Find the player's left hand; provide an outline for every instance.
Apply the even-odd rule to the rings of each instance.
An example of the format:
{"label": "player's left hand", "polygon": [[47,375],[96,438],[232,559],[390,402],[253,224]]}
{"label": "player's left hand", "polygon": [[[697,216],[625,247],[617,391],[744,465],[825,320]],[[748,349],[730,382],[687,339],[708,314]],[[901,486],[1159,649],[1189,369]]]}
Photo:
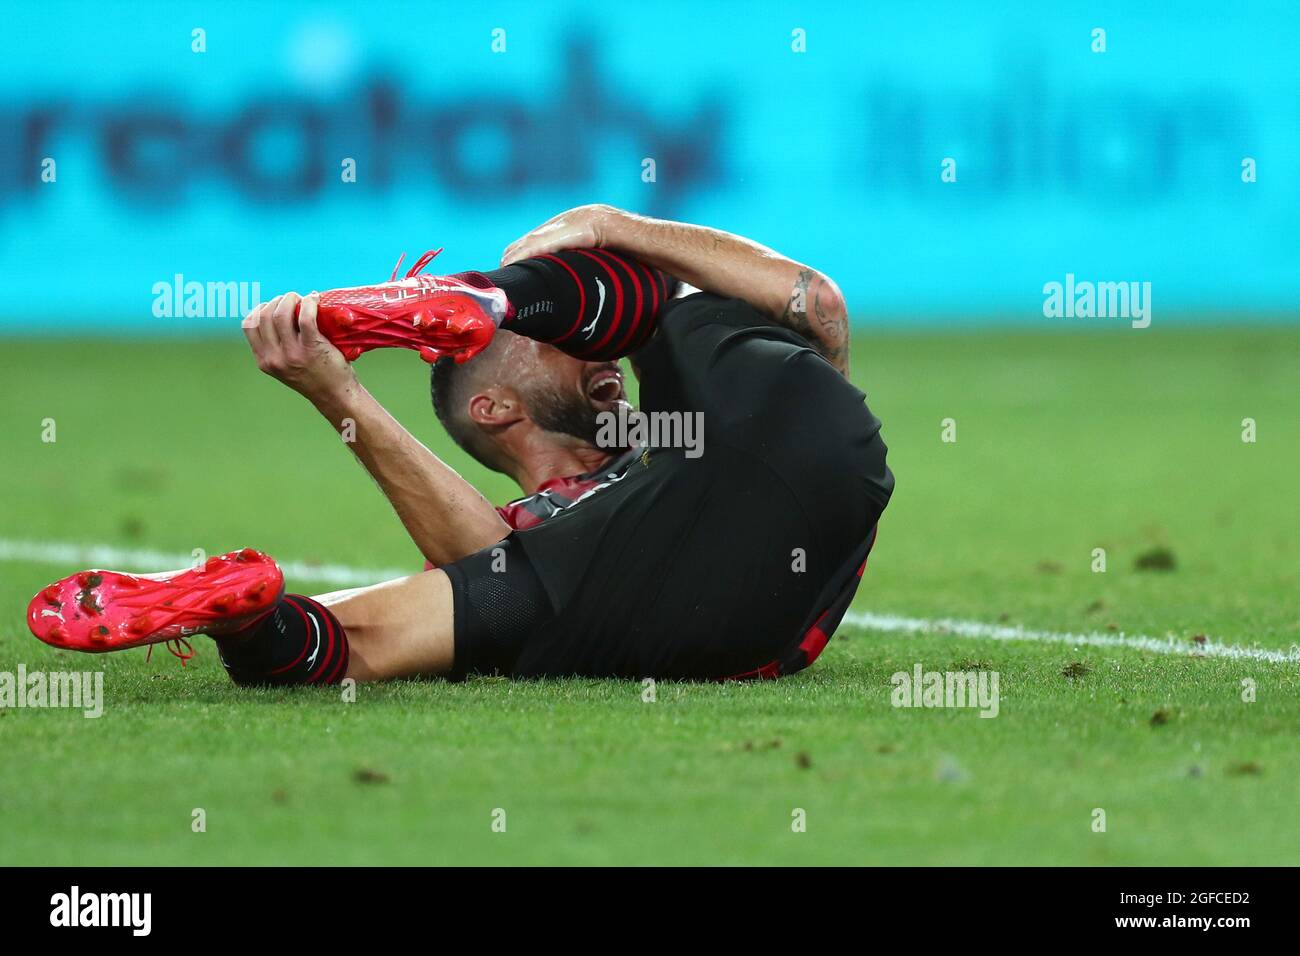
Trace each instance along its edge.
{"label": "player's left hand", "polygon": [[604,247],[610,222],[616,217],[626,215],[623,211],[605,204],[591,204],[571,209],[556,216],[522,236],[506,248],[501,259],[502,266],[525,259],[566,249]]}
{"label": "player's left hand", "polygon": [[260,369],[313,401],[338,394],[355,380],[355,373],[340,351],[320,333],[316,323],[320,293],[312,293],[304,297],[292,291],[259,305],[243,320],[242,327]]}

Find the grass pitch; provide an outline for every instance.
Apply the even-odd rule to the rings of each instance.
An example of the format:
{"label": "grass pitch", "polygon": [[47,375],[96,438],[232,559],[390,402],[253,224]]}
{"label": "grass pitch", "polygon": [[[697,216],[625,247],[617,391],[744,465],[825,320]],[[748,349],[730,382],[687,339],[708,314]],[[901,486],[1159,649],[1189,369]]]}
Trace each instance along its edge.
{"label": "grass pitch", "polygon": [[[644,703],[640,684],[607,681],[407,683],[361,688],[354,704],[333,691],[247,691],[230,686],[209,643],[183,671],[167,653],[79,656],[46,648],[27,635],[22,611],[33,592],[74,567],[0,560],[0,671],[104,669],[106,713],[93,721],[69,710],[0,710],[0,864],[546,863],[1295,864],[1300,858],[1294,799],[1300,791],[1300,661],[1282,664],[1105,648],[842,629],[816,666],[789,681],[742,685],[659,684],[656,703]],[[1075,333],[857,334],[854,374],[883,423],[899,485],[855,608],[925,618],[952,617],[1062,631],[1197,636],[1283,650],[1300,643],[1300,501],[1300,334],[1290,329],[1152,330]],[[256,372],[241,341],[4,343],[1,382],[0,540],[107,544],[182,553],[255,546],[282,558],[372,567],[419,567],[419,559],[383,500],[334,434],[300,399]],[[428,408],[425,367],[410,353],[376,353],[358,363],[363,381],[414,431],[500,502],[515,491],[447,447]],[[890,707],[890,675],[921,663],[926,670],[995,669],[1000,675],[1000,715]],[[1092,572],[1093,548],[1106,549],[1107,572]],[[940,441],[944,418],[956,421],[956,443]],[[794,809],[806,811],[806,833],[791,832]],[[1257,442],[1242,442],[1244,418],[1256,421]],[[42,442],[43,420],[54,419],[57,441]],[[194,809],[206,811],[206,832],[192,832]],[[1106,811],[1106,833],[1093,832],[1094,809]],[[495,809],[505,810],[506,832],[492,831]],[[1255,702],[1243,702],[1243,679],[1255,682]],[[330,589],[291,579],[296,590]]]}

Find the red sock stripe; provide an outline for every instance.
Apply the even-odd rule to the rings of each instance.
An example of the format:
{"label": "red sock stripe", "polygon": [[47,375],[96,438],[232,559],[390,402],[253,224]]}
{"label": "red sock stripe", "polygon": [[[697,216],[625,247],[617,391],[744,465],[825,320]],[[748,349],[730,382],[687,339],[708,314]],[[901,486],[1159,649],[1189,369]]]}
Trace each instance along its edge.
{"label": "red sock stripe", "polygon": [[307,678],[307,683],[317,683],[326,668],[334,665],[335,649],[337,640],[331,614],[321,605],[310,599],[304,599],[309,601],[317,611],[320,618],[325,622],[327,642],[323,657],[315,671]]}
{"label": "red sock stripe", "polygon": [[562,336],[555,341],[561,341],[570,337],[581,327],[585,313],[585,291],[581,280],[573,269],[563,260],[552,254],[544,254],[537,257],[560,265],[574,281],[578,288],[579,300],[579,307],[574,325]]}
{"label": "red sock stripe", "polygon": [[[296,595],[285,595],[283,602],[294,609],[302,620],[305,635],[302,649],[292,662],[269,672],[269,676],[284,674],[300,667],[306,659],[309,651],[315,644],[316,627],[313,623],[313,615],[307,613],[304,604],[309,604],[316,612],[314,616],[325,622],[320,659],[313,672],[301,680],[304,685],[317,683],[334,684],[344,675],[349,657],[346,637],[340,633],[341,628],[336,628],[333,616],[324,606],[307,597]],[[322,679],[328,669],[329,674]]]}
{"label": "red sock stripe", "polygon": [[[620,264],[627,272],[635,293],[635,303],[634,310],[624,318],[625,331],[612,350],[614,356],[621,357],[628,352],[630,344],[635,341],[644,327],[650,323],[653,312],[648,315],[645,311],[645,298],[642,282],[637,270],[639,264],[627,259],[601,250],[602,253]],[[611,333],[615,330],[611,328]]]}
{"label": "red sock stripe", "polygon": [[643,346],[650,338],[656,327],[656,321],[649,319],[642,323],[638,331],[638,336],[627,348],[625,354],[630,354],[635,352]]}
{"label": "red sock stripe", "polygon": [[[295,610],[302,617],[305,637],[303,647],[299,654],[291,663],[270,672],[271,675],[277,675],[288,671],[296,667],[306,658],[311,642],[312,627],[310,621],[302,608],[287,596],[282,600]],[[269,626],[274,627],[273,621]]]}
{"label": "red sock stripe", "polygon": [[636,265],[645,272],[652,296],[651,315],[657,316],[659,308],[660,294],[657,280],[656,280],[654,271],[647,266],[636,260]]}
{"label": "red sock stripe", "polygon": [[340,648],[341,652],[337,656],[337,663],[333,669],[326,678],[324,683],[331,685],[337,684],[346,677],[350,656],[350,649],[347,641],[343,638]]}
{"label": "red sock stripe", "polygon": [[[650,314],[647,321],[643,324],[639,337],[629,351],[633,351],[648,341],[656,326],[661,305],[667,306],[667,279],[659,272],[639,262],[637,264],[645,271],[648,284],[652,292],[652,305]],[[664,295],[660,295],[660,278],[664,281]]]}
{"label": "red sock stripe", "polygon": [[619,323],[623,312],[623,285],[611,265],[598,256],[585,249],[579,249],[573,251],[598,263],[608,276],[614,288],[615,296],[613,319],[610,323],[609,329],[601,340],[594,345],[583,349],[584,353],[591,354],[599,349],[602,345],[606,343]]}

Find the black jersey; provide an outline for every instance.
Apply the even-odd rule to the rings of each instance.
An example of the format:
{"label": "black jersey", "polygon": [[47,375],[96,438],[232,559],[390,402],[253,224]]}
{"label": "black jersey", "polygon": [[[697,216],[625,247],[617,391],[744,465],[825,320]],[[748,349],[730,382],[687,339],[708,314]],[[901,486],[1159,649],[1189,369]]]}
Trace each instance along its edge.
{"label": "black jersey", "polygon": [[567,507],[557,508],[536,525],[514,532],[505,543],[510,571],[488,583],[470,583],[492,573],[486,551],[450,566],[456,615],[456,672],[497,671],[523,677],[571,675],[713,679],[740,676],[774,677],[800,669],[817,656],[852,600],[879,518],[894,488],[878,421],[866,407],[864,397],[798,335],[765,319],[744,302],[701,293],[674,302],[662,312],[657,335],[639,354],[642,412],[702,413],[705,437],[703,454],[692,458],[681,448],[649,447]]}

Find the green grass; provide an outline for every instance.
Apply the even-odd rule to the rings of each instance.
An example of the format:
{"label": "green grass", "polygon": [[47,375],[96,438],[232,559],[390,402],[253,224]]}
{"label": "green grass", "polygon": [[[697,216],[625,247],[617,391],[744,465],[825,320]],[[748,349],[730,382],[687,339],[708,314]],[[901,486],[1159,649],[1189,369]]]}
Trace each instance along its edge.
{"label": "green grass", "polygon": [[[1300,859],[1294,800],[1300,789],[1300,666],[843,629],[815,667],[790,680],[755,685],[659,685],[656,703],[642,703],[640,684],[605,681],[410,683],[360,688],[354,704],[332,691],[254,692],[231,687],[209,646],[183,671],[168,654],[83,657],[46,648],[28,635],[22,617],[28,597],[68,567],[0,561],[0,671],[104,668],[107,706],[97,721],[66,710],[0,710],[0,864],[226,863],[871,863],[1296,864]],[[858,333],[854,373],[883,422],[899,484],[856,608],[924,617],[958,617],[1052,629],[1196,635],[1284,650],[1300,642],[1300,503],[1300,331],[1153,330],[1090,333]],[[280,556],[372,567],[418,567],[418,558],[380,496],[333,433],[300,399],[256,373],[239,342],[5,342],[0,379],[0,538],[214,553],[250,544]],[[409,352],[366,356],[360,375],[399,418],[499,501],[514,492],[446,447],[427,408],[424,366]],[[891,708],[890,675],[920,662],[928,669],[990,668],[1001,673],[1001,714]],[[1136,558],[1156,547],[1173,553],[1173,570],[1135,570]],[[956,419],[958,442],[940,442],[941,420]],[[1240,441],[1244,417],[1258,421],[1258,442]],[[791,833],[793,808],[807,810],[807,833]],[[1107,573],[1089,570],[1095,547],[1107,549]],[[206,810],[207,833],[191,832],[191,810]],[[493,808],[506,810],[507,832],[491,832]],[[40,441],[44,418],[56,420],[57,442]],[[1090,830],[1096,807],[1107,811],[1107,833]],[[1242,679],[1257,682],[1257,702],[1242,702]],[[1061,674],[1074,661],[1090,668],[1074,680]]]}

